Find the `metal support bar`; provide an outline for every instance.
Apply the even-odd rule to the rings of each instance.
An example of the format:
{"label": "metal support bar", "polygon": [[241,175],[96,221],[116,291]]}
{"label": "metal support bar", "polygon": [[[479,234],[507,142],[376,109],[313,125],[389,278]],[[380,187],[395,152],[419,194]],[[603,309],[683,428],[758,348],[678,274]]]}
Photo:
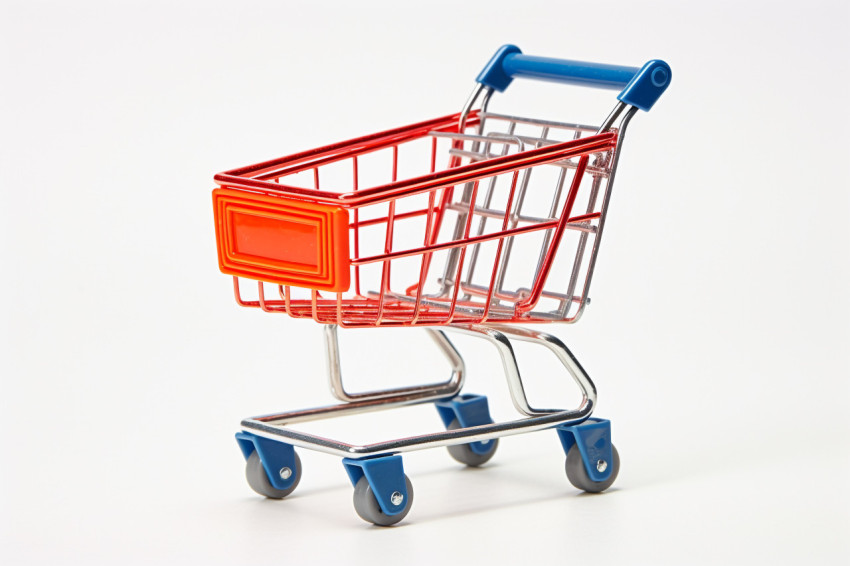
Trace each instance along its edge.
{"label": "metal support bar", "polygon": [[330,389],[335,398],[348,403],[366,402],[380,400],[390,404],[432,400],[456,395],[462,387],[465,379],[465,368],[463,360],[458,351],[443,332],[430,328],[425,329],[450,364],[452,371],[451,377],[444,382],[358,393],[347,393],[343,385],[337,325],[327,325],[324,332]]}
{"label": "metal support bar", "polygon": [[483,337],[496,347],[500,355],[512,400],[516,409],[523,414],[529,416],[545,415],[559,412],[559,409],[537,409],[530,406],[524,388],[517,361],[509,338],[543,346],[552,352],[571,376],[582,393],[582,399],[579,410],[586,405],[594,405],[596,401],[596,389],[591,379],[567,346],[559,339],[553,335],[529,329],[504,325],[473,325],[464,327],[447,327],[451,330]]}
{"label": "metal support bar", "polygon": [[[533,330],[511,327],[475,325],[451,327],[447,329],[485,338],[496,346],[502,360],[506,378],[514,405],[526,418],[498,423],[491,423],[363,445],[351,444],[284,427],[290,424],[382,409],[427,401],[428,397],[400,394],[394,397],[374,397],[341,404],[246,419],[242,421],[242,428],[258,436],[343,457],[359,457],[393,454],[435,447],[482,442],[506,436],[546,429],[554,426],[580,423],[591,415],[596,401],[596,390],[590,378],[563,342],[551,335]],[[539,409],[530,406],[526,397],[517,363],[509,338],[542,345],[554,353],[583,393],[579,407],[571,410]]]}

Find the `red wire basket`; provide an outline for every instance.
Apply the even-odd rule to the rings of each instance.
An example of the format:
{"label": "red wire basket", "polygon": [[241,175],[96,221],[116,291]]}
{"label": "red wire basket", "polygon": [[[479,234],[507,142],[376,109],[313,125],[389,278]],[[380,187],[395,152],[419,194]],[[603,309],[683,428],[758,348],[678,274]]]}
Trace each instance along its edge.
{"label": "red wire basket", "polygon": [[[362,137],[215,175],[220,188],[212,191],[220,271],[234,276],[234,292],[240,305],[341,326],[394,326],[575,321],[585,306],[608,199],[608,188],[619,140],[616,129],[599,134],[594,127],[473,112],[467,116],[452,115]],[[241,279],[257,280],[257,296],[244,298]]]}

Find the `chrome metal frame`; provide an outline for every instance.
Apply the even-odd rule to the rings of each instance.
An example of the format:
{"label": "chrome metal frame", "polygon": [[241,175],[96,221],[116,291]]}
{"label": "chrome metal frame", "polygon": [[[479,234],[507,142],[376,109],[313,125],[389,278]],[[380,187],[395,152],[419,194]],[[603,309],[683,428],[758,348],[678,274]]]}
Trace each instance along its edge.
{"label": "chrome metal frame", "polygon": [[324,332],[329,383],[332,394],[339,400],[351,404],[382,400],[393,404],[429,401],[456,395],[462,387],[465,379],[465,367],[462,357],[449,339],[441,331],[431,328],[424,328],[452,366],[452,374],[448,381],[409,387],[359,393],[347,393],[343,385],[338,336],[337,325],[327,325]]}
{"label": "chrome metal frame", "polygon": [[[525,417],[517,420],[439,432],[363,445],[357,445],[291,429],[288,425],[421,403],[454,396],[463,384],[464,363],[454,346],[442,332],[429,329],[432,336],[442,336],[436,339],[446,357],[452,364],[452,378],[443,384],[356,394],[344,394],[350,401],[339,404],[246,419],[241,422],[243,430],[271,439],[343,457],[386,455],[435,447],[470,443],[549,428],[563,424],[575,424],[589,418],[596,401],[596,388],[588,375],[566,345],[553,335],[534,330],[509,326],[472,325],[445,327],[451,331],[484,338],[496,347],[501,359],[513,405]],[[577,408],[569,410],[533,408],[528,402],[511,339],[538,344],[550,350],[560,362],[579,388],[582,398]],[[342,385],[336,327],[329,326],[329,331],[325,333],[331,389],[338,395],[344,389]]]}
{"label": "chrome metal frame", "polygon": [[[596,389],[591,379],[567,346],[555,336],[535,330],[514,326],[490,324],[486,325],[454,325],[425,329],[438,346],[452,369],[447,381],[407,387],[357,393],[349,393],[344,387],[336,325],[327,325],[324,333],[330,391],[342,403],[245,419],[241,423],[243,430],[270,439],[343,457],[361,457],[393,454],[435,447],[472,443],[584,421],[590,416],[596,403]],[[288,425],[428,402],[457,395],[463,386],[466,372],[463,359],[444,331],[485,338],[499,353],[513,405],[521,415],[519,419],[360,445],[327,438],[293,429]],[[588,295],[623,138],[636,109],[620,101],[599,128],[492,114],[486,111],[493,90],[478,84],[463,107],[459,124],[462,133],[468,116],[480,98],[480,124],[477,135],[447,134],[473,142],[470,151],[477,155],[484,143],[483,158],[487,158],[491,142],[501,143],[507,152],[508,144],[541,146],[555,141],[547,139],[549,126],[573,129],[577,139],[583,131],[601,133],[617,127],[619,139],[609,163],[594,163],[586,169],[594,175],[589,207],[595,206],[602,177],[607,177],[598,225],[579,223],[568,227],[582,232],[568,289],[564,294],[548,292],[543,295],[561,299],[561,308],[552,314],[553,320],[572,322],[578,320],[589,300]],[[511,340],[540,345],[553,353],[579,389],[582,400],[575,409],[539,409],[529,404]],[[573,296],[578,281],[578,270],[586,251],[588,234],[595,233],[588,269],[581,296]],[[492,119],[508,120],[512,125],[505,134],[495,137],[482,135],[485,121]],[[518,122],[543,126],[543,135],[537,139],[514,135],[513,128]],[[472,185],[467,185],[456,209],[459,215],[455,231],[465,224]],[[455,283],[449,279],[456,268],[456,250],[447,262],[441,285],[443,294]],[[553,206],[557,204],[565,172],[576,164],[560,163],[562,170]],[[482,215],[480,231],[488,214],[489,201],[485,198],[484,207],[474,212]],[[580,303],[575,315],[567,319],[568,308],[575,302]],[[552,220],[522,217],[518,206],[513,220]],[[470,269],[464,293],[473,289]],[[507,263],[510,252],[510,238],[502,262]],[[471,265],[474,270],[478,247],[472,251]],[[521,184],[520,195],[528,181],[527,169]],[[493,211],[491,216],[503,218],[505,211]]]}

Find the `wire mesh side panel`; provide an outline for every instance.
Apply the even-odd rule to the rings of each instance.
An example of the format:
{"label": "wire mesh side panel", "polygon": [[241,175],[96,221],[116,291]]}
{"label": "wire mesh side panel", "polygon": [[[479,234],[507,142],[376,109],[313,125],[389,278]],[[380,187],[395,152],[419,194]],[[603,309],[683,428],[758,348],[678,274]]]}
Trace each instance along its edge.
{"label": "wire mesh side panel", "polygon": [[[465,294],[482,296],[489,277],[489,265],[495,262],[498,276],[490,282],[500,306],[515,310],[512,319],[531,322],[548,320],[571,321],[576,319],[585,303],[598,229],[604,214],[603,206],[613,163],[614,147],[604,152],[586,154],[521,171],[516,196],[504,211],[496,203],[507,202],[489,187],[474,209],[479,232],[487,233],[493,223],[498,223],[504,217],[508,219],[506,228],[533,227],[537,229],[526,234],[506,239],[501,254],[495,253],[492,245],[474,245],[460,287]],[[490,114],[482,117],[483,140],[478,140],[478,151],[467,152],[470,160],[493,158],[486,139],[514,138],[518,152],[596,135],[596,127]]]}
{"label": "wire mesh side panel", "polygon": [[[239,304],[345,326],[445,325],[459,323],[573,321],[584,305],[595,242],[617,138],[595,153],[570,153],[571,157],[545,164],[477,174],[463,182],[422,190],[389,191],[349,210],[351,269],[351,288],[345,293],[332,293],[259,283],[257,301],[243,300],[238,280],[234,281]],[[596,128],[488,114],[461,134],[440,132],[330,160],[294,173],[270,179],[284,186],[357,194],[371,189],[473,165],[483,165],[562,142],[593,137]]]}

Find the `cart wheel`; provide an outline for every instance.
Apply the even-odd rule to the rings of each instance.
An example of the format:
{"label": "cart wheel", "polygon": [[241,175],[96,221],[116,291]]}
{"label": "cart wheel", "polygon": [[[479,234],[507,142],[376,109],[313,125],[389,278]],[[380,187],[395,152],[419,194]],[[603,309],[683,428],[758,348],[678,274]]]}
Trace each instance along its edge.
{"label": "cart wheel", "polygon": [[380,526],[391,526],[401,521],[408,513],[411,507],[413,499],[413,491],[412,484],[405,474],[405,481],[407,492],[407,501],[404,502],[404,508],[398,514],[392,515],[387,515],[382,511],[378,502],[372,492],[372,489],[365,476],[361,477],[354,488],[353,501],[356,513],[365,521]]}
{"label": "cart wheel", "polygon": [[567,454],[565,467],[567,476],[571,484],[578,489],[591,493],[598,493],[607,489],[613,484],[617,477],[619,471],[620,463],[618,452],[615,446],[612,445],[613,461],[613,468],[610,476],[607,480],[600,482],[593,481],[589,477],[577,445],[573,445]]}
{"label": "cart wheel", "polygon": [[[448,446],[447,449],[452,458],[461,463],[471,467],[477,467],[482,465],[491,459],[495,453],[499,443],[498,439],[489,440],[490,444],[489,449],[485,454],[479,454],[473,451],[468,444],[464,444]],[[461,428],[460,423],[456,419],[451,422],[447,428],[449,431]]]}
{"label": "cart wheel", "polygon": [[282,499],[294,491],[300,481],[302,469],[301,462],[299,456],[295,453],[295,469],[289,473],[295,473],[295,479],[293,484],[288,488],[284,490],[277,489],[271,485],[258,453],[254,451],[247,460],[246,467],[246,476],[249,486],[257,493],[271,499]]}

